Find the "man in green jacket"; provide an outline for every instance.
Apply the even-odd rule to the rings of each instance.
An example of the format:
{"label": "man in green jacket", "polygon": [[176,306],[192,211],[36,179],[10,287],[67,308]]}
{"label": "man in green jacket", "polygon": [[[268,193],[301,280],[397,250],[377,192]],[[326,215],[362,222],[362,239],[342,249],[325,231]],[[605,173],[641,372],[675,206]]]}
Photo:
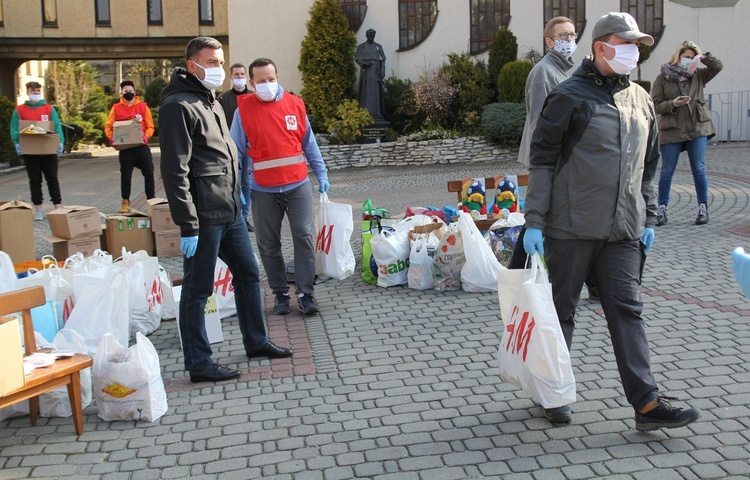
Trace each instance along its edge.
{"label": "man in green jacket", "polygon": [[[643,305],[639,289],[644,255],[651,248],[656,220],[656,202],[653,183],[660,155],[654,106],[647,92],[629,81],[628,75],[639,59],[638,43],[653,45],[653,37],[640,31],[634,18],[626,12],[615,12],[602,16],[593,27],[592,58],[587,58],[570,78],[551,91],[547,98],[532,138],[530,157],[530,178],[526,201],[526,234],[522,243],[527,253],[545,254],[555,307],[568,348],[572,345],[575,312],[583,283],[590,270],[596,274],[600,298],[625,396],[635,411],[635,426],[638,431],[682,427],[699,419],[698,409],[675,407],[660,393],[651,369],[650,350],[642,316]],[[566,406],[555,416],[562,420],[570,420],[570,408]]]}

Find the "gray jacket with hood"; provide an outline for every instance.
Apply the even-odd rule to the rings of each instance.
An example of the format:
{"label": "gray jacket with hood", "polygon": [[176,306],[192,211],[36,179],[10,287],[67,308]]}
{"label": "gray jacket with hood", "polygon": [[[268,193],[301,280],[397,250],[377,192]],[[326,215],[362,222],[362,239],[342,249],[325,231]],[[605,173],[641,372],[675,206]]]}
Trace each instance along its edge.
{"label": "gray jacket with hood", "polygon": [[232,223],[240,216],[240,183],[236,146],[230,136],[223,109],[212,92],[204,87],[199,80],[182,68],[176,68],[171,77],[170,83],[162,92],[162,99],[159,111],[159,140],[161,152],[160,170],[173,221],[180,228],[182,238],[198,235],[200,224],[213,225]]}
{"label": "gray jacket with hood", "polygon": [[569,80],[562,83],[549,93],[532,138],[530,165],[530,183],[526,199],[526,221],[528,227],[543,229],[546,236],[559,239],[582,239],[616,241],[641,239],[645,227],[655,225],[656,207],[653,182],[660,154],[654,107],[649,94],[641,87],[630,82],[627,76],[606,77],[599,73],[592,60],[586,58]]}

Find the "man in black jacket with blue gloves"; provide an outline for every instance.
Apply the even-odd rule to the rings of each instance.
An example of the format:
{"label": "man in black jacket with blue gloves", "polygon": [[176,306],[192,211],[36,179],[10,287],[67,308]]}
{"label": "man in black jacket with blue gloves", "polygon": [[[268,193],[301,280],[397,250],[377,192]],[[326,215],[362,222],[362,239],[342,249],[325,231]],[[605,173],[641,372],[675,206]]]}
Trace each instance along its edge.
{"label": "man in black jacket with blue gloves", "polygon": [[225,261],[232,272],[238,321],[247,357],[290,357],[293,351],[274,345],[267,337],[263,317],[259,279],[259,268],[241,213],[242,198],[236,148],[230,136],[222,107],[213,93],[224,81],[224,57],[221,43],[211,37],[198,37],[191,40],[186,47],[186,69],[176,68],[168,85],[163,91],[159,115],[161,159],[161,175],[174,222],[181,230],[181,249],[184,255],[184,272],[179,319],[185,366],[192,382],[227,380],[240,377],[241,371],[216,364],[212,358],[212,351],[206,335],[204,310],[207,298],[213,293],[213,276],[217,256]]}
{"label": "man in black jacket with blue gloves", "polygon": [[[651,248],[656,220],[656,206],[653,182],[659,158],[658,132],[653,104],[646,90],[630,82],[628,75],[639,59],[638,44],[653,45],[653,38],[641,32],[629,13],[615,12],[602,16],[593,27],[592,59],[586,59],[571,78],[552,90],[547,98],[532,138],[530,161],[530,182],[526,198],[526,233],[522,244],[527,252],[544,254],[547,262],[555,306],[568,348],[572,345],[575,312],[585,278],[592,269],[598,280],[599,295],[608,326],[620,376],[627,399],[634,409],[636,429],[643,431],[684,426],[700,418],[699,410],[673,407],[659,391],[651,370],[650,349],[641,317],[642,302],[639,290],[643,255]],[[554,423],[566,423],[572,419],[567,405],[545,410],[545,416]]]}

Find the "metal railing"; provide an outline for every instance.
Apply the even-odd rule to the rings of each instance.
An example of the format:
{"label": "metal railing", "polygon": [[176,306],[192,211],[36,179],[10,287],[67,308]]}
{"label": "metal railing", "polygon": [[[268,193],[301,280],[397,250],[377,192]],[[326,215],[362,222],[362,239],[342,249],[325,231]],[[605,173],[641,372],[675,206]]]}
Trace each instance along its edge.
{"label": "metal railing", "polygon": [[738,91],[734,92],[708,94],[708,104],[712,113],[712,117],[716,130],[716,136],[710,140],[712,143],[719,142],[743,142],[750,141],[750,91]]}

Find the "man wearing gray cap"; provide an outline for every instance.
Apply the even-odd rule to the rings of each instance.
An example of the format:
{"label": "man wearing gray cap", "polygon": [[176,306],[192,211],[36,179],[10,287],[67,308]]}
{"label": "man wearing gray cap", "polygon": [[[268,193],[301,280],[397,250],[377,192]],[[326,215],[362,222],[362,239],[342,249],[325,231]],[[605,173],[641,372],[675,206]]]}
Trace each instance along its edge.
{"label": "man wearing gray cap", "polygon": [[[657,211],[653,183],[660,154],[654,107],[647,91],[629,81],[628,75],[639,59],[638,44],[653,45],[653,38],[640,31],[634,18],[627,13],[615,12],[602,16],[593,27],[592,58],[585,59],[571,78],[552,90],[547,98],[533,135],[530,153],[530,182],[526,199],[526,233],[522,244],[527,252],[545,254],[557,313],[569,350],[573,339],[575,313],[583,282],[591,269],[597,275],[599,294],[624,391],[635,412],[636,429],[642,431],[685,426],[701,417],[698,409],[673,407],[659,391],[651,371],[650,350],[641,315],[643,305],[639,290],[644,255],[649,251],[653,242]],[[545,416],[554,423],[568,423],[571,419],[570,407],[562,406],[545,410]]]}

